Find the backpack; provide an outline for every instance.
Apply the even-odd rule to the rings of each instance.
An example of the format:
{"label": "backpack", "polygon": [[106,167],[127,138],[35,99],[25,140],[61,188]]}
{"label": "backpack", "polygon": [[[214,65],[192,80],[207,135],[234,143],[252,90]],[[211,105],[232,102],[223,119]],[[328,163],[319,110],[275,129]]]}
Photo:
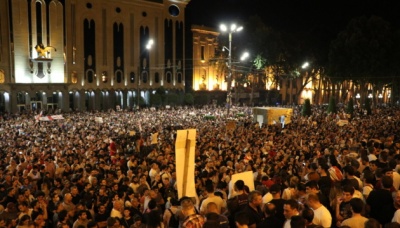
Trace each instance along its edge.
{"label": "backpack", "polygon": [[173,228],[178,228],[179,226],[179,221],[176,217],[174,213],[173,213],[171,209],[168,208],[168,210],[171,214],[171,216],[169,220],[168,227]]}

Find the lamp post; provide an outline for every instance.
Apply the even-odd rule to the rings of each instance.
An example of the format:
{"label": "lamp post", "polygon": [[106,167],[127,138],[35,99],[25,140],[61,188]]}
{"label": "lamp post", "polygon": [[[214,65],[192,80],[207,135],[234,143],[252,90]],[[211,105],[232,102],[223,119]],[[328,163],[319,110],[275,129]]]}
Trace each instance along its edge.
{"label": "lamp post", "polygon": [[238,32],[242,30],[244,28],[241,26],[238,27],[236,24],[232,24],[231,23],[229,31],[225,24],[221,24],[220,27],[221,31],[224,32],[228,31],[229,48],[225,48],[228,50],[228,67],[229,73],[228,71],[227,86],[227,101],[226,99],[227,105],[227,117],[229,114],[231,103],[231,97],[232,97],[231,93],[232,73],[232,58],[231,54],[232,46],[232,35],[234,32]]}
{"label": "lamp post", "polygon": [[357,93],[355,97],[356,99],[358,109],[360,107],[359,102],[360,97],[361,99],[360,93]]}
{"label": "lamp post", "polygon": [[[140,83],[142,76],[143,69],[147,66],[144,65],[142,68],[141,65],[142,64],[139,64],[138,69],[138,74],[137,87],[137,109],[139,109],[140,105]],[[149,51],[154,43],[153,39],[149,39],[145,47],[146,49],[142,51],[142,55],[144,51]],[[146,64],[149,64],[148,61],[146,61]],[[146,55],[147,58],[150,58],[148,57],[150,56]],[[139,60],[142,61],[144,60]]]}

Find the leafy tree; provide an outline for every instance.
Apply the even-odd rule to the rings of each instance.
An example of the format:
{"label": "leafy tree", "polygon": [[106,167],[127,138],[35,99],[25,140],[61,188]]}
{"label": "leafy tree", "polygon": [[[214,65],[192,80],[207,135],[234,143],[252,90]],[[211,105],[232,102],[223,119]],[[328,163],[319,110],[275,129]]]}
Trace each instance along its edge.
{"label": "leafy tree", "polygon": [[177,105],[178,103],[178,95],[174,93],[171,93],[167,94],[167,103],[170,105]]}
{"label": "leafy tree", "polygon": [[372,113],[371,104],[371,100],[370,98],[366,98],[365,101],[365,105],[364,103],[365,107],[366,111],[367,111],[367,115],[371,115]]}
{"label": "leafy tree", "polygon": [[[146,105],[146,103],[143,97],[141,95],[139,98],[139,106],[141,107]],[[134,97],[134,102],[136,106],[137,104],[138,98],[136,97]]]}
{"label": "leafy tree", "polygon": [[164,103],[166,99],[166,91],[164,87],[162,86],[158,87],[156,90],[156,94],[159,94],[161,98],[162,103]]}
{"label": "leafy tree", "polygon": [[193,105],[194,103],[194,98],[192,94],[190,93],[186,93],[184,97],[184,103],[187,105]]}
{"label": "leafy tree", "polygon": [[386,79],[384,77],[393,73],[394,66],[387,66],[391,61],[393,53],[393,34],[390,24],[379,17],[373,16],[369,18],[364,16],[352,20],[344,31],[340,32],[336,39],[331,44],[329,54],[329,64],[328,71],[333,80],[339,82],[346,79],[350,79],[358,82],[362,85],[366,82],[381,82]]}
{"label": "leafy tree", "polygon": [[310,116],[312,114],[311,105],[310,99],[305,99],[305,101],[303,105],[302,112],[301,111],[302,116]]}
{"label": "leafy tree", "polygon": [[336,102],[334,97],[332,96],[331,95],[327,111],[327,113],[337,113]]}
{"label": "leafy tree", "polygon": [[150,99],[150,104],[154,106],[160,106],[162,104],[161,95],[157,93],[153,94],[151,94]]}
{"label": "leafy tree", "polygon": [[350,99],[347,106],[346,112],[352,116],[353,116],[354,110],[354,103],[353,98],[350,98]]}

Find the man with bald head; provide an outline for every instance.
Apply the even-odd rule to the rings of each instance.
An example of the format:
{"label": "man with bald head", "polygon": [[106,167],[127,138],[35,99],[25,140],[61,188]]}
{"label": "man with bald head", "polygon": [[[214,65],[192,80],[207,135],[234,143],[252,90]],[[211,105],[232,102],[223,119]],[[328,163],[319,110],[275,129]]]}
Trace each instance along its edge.
{"label": "man with bald head", "polygon": [[209,202],[206,206],[206,212],[205,216],[208,222],[209,221],[216,221],[219,225],[219,227],[225,228],[229,228],[229,221],[227,217],[221,214],[217,204],[214,202]]}

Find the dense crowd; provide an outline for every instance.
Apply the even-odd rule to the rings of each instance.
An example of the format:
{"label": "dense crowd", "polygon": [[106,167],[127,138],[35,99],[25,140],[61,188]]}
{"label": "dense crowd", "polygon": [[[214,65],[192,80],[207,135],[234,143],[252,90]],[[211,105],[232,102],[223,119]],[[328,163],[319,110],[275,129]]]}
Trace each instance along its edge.
{"label": "dense crowd", "polygon": [[[198,108],[144,109],[137,111],[63,113],[64,120],[38,121],[34,112],[2,115],[0,123],[0,227],[27,227],[74,228],[111,227],[115,228],[146,227],[276,227],[400,227],[400,177],[398,164],[400,160],[400,110],[396,107],[377,107],[372,115],[367,115],[359,108],[350,116],[341,111],[336,114],[327,114],[323,107],[313,107],[313,114],[308,117],[300,116],[300,107],[294,107],[291,124],[281,125],[278,118],[272,125],[254,123],[249,107],[232,108],[229,117],[224,116],[227,110],[215,107]],[[176,130],[196,128],[195,173],[196,198],[183,197],[179,200],[176,189],[175,144]],[[231,181],[233,175],[247,171],[253,171],[254,189],[250,189],[245,180]],[[227,129],[227,121],[236,123]]]}

